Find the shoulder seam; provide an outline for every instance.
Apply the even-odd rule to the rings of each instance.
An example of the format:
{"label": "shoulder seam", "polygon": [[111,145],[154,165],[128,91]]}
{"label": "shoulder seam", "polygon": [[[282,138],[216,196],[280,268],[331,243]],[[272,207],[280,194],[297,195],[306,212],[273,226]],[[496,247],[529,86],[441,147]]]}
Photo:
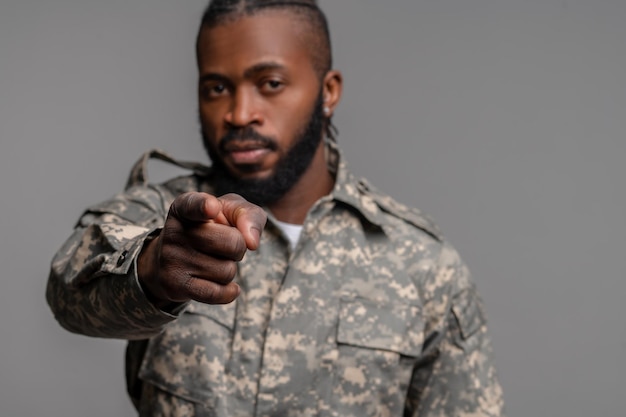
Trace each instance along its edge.
{"label": "shoulder seam", "polygon": [[434,221],[418,209],[406,205],[399,202],[390,196],[382,193],[377,189],[369,184],[364,178],[359,181],[359,189],[362,193],[370,195],[381,210],[405,221],[422,230],[438,241],[442,243],[443,239],[442,233]]}

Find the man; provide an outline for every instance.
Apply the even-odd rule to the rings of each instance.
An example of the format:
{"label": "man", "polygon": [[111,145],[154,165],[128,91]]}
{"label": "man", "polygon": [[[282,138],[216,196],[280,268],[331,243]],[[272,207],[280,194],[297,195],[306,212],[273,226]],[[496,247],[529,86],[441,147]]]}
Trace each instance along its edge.
{"label": "man", "polygon": [[[463,263],[433,224],[416,211],[405,207],[350,174],[334,141],[331,117],[342,95],[342,74],[331,69],[330,43],[325,17],[314,1],[212,0],[203,17],[197,42],[199,112],[204,142],[213,167],[177,162],[157,150],[145,156],[133,169],[126,192],[86,210],[72,235],[53,260],[46,298],[60,323],[69,330],[93,336],[129,339],[127,362],[128,389],[141,416],[500,416],[503,406],[480,300]],[[195,173],[158,185],[147,183],[144,163],[152,156],[190,168]]]}

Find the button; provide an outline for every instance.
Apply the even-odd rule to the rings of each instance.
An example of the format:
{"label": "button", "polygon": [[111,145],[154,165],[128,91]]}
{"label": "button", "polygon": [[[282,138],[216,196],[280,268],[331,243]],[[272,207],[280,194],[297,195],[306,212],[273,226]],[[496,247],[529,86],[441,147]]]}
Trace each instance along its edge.
{"label": "button", "polygon": [[365,192],[371,191],[368,183],[363,179],[358,182],[357,187],[360,191]]}
{"label": "button", "polygon": [[117,265],[118,267],[122,266],[122,265],[125,261],[127,257],[128,253],[128,251],[124,250],[121,254],[117,261]]}

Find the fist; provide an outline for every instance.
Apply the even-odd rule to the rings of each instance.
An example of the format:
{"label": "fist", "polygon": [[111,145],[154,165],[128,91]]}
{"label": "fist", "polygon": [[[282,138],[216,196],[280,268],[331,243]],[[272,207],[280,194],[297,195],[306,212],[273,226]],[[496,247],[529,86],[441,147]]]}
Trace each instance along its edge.
{"label": "fist", "polygon": [[154,239],[147,243],[138,259],[138,271],[139,279],[144,289],[156,305],[162,308],[169,304],[194,300],[210,304],[222,304],[229,303],[236,299],[240,292],[239,286],[233,282],[237,272],[237,262],[241,260],[247,251],[257,249],[267,217],[265,212],[259,207],[234,194],[228,194],[218,198],[205,193],[192,192],[178,196],[171,206],[164,226],[160,234]]}

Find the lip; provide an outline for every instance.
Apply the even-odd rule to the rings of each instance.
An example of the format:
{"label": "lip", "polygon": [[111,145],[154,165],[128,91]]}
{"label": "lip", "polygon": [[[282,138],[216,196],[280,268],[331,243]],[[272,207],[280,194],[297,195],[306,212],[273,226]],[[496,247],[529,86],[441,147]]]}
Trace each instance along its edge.
{"label": "lip", "polygon": [[246,149],[242,149],[232,150],[227,151],[227,154],[234,164],[239,165],[257,165],[261,163],[265,156],[271,152],[269,148],[250,148]]}
{"label": "lip", "polygon": [[266,146],[262,145],[255,141],[248,141],[242,142],[238,141],[229,143],[224,147],[224,151],[228,157],[236,165],[257,165],[261,163],[263,159],[271,150]]}

